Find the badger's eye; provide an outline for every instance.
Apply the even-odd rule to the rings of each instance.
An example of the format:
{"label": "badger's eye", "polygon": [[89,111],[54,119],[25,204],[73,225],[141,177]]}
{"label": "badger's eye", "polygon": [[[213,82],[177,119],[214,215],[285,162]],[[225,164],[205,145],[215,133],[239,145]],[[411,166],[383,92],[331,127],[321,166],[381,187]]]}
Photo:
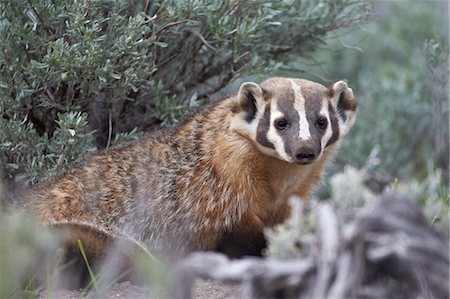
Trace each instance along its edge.
{"label": "badger's eye", "polygon": [[285,119],[279,119],[281,120],[276,120],[275,122],[275,126],[277,129],[282,131],[283,130],[287,128],[288,124],[287,120]]}
{"label": "badger's eye", "polygon": [[323,117],[319,117],[316,123],[317,128],[322,129],[322,130],[327,128],[328,123],[327,119]]}

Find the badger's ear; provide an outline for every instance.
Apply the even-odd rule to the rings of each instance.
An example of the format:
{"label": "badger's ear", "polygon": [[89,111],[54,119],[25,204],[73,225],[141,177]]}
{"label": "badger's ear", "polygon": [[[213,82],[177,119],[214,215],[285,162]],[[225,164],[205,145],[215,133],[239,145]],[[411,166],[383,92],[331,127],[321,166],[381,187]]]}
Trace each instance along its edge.
{"label": "badger's ear", "polygon": [[330,87],[329,92],[331,99],[332,104],[334,108],[338,115],[337,115],[340,120],[339,122],[340,132],[343,135],[347,134],[355,122],[356,112],[357,107],[358,103],[354,96],[352,89],[348,87],[347,81],[342,80],[335,83]]}
{"label": "badger's ear", "polygon": [[264,105],[264,98],[263,91],[259,85],[255,83],[251,82],[244,82],[240,87],[238,95],[240,110],[246,112],[245,119],[247,122],[251,122],[255,118],[257,111],[261,109]]}

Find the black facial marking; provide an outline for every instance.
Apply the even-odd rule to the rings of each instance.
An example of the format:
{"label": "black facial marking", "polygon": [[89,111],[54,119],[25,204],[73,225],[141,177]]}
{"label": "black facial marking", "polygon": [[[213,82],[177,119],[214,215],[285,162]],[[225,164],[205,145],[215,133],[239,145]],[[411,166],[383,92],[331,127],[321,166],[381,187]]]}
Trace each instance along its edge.
{"label": "black facial marking", "polygon": [[326,131],[327,130],[319,128],[316,124],[318,120],[321,116],[320,111],[322,108],[322,100],[323,94],[312,91],[304,88],[302,94],[305,100],[305,113],[307,121],[309,125],[309,130],[311,135],[311,139],[305,143],[310,145],[308,146],[317,154],[319,154],[321,150],[321,140]]}
{"label": "black facial marking", "polygon": [[271,112],[270,105],[267,105],[264,111],[263,117],[262,118],[257,128],[256,141],[263,146],[269,148],[275,149],[274,145],[267,139],[267,134],[269,130],[270,126],[270,122]]}
{"label": "black facial marking", "polygon": [[345,101],[343,97],[344,97],[344,93],[342,92],[339,98],[337,107],[338,111],[339,114],[343,121],[345,122],[347,118],[345,112],[346,108]]}
{"label": "black facial marking", "polygon": [[332,104],[330,103],[329,102],[328,106],[330,118],[331,125],[332,131],[332,135],[328,142],[327,141],[326,147],[334,143],[338,140],[340,135],[339,128],[338,120],[336,115],[336,111],[334,109]]}
{"label": "black facial marking", "polygon": [[285,93],[284,98],[277,99],[277,107],[287,121],[290,125],[286,129],[278,133],[283,139],[285,152],[289,155],[293,157],[294,156],[298,141],[299,127],[299,117],[298,113],[294,108],[295,94],[292,89],[288,89]]}
{"label": "black facial marking", "polygon": [[245,95],[246,100],[243,104],[243,108],[246,112],[245,120],[249,123],[253,121],[255,117],[257,109],[256,104],[256,100],[254,96],[251,92],[246,92]]}
{"label": "black facial marking", "polygon": [[347,117],[345,113],[347,111],[356,111],[358,104],[358,103],[354,97],[353,93],[348,89],[344,89],[339,95],[337,106],[337,108],[340,118],[345,122],[347,121]]}
{"label": "black facial marking", "polygon": [[306,117],[309,124],[309,127],[312,138],[316,138],[321,141],[322,136],[325,134],[326,130],[319,128],[316,124],[319,118],[321,117],[319,113],[322,107],[322,95],[314,93],[308,94],[310,93],[305,93],[304,98],[305,96],[305,103]]}
{"label": "black facial marking", "polygon": [[277,107],[280,112],[282,112],[282,113],[284,117],[279,119],[280,120],[286,120],[289,125],[289,128],[293,130],[298,132],[299,130],[299,117],[298,113],[294,108],[294,94],[292,91],[292,94],[288,94],[285,98],[281,99],[278,99],[277,103]]}

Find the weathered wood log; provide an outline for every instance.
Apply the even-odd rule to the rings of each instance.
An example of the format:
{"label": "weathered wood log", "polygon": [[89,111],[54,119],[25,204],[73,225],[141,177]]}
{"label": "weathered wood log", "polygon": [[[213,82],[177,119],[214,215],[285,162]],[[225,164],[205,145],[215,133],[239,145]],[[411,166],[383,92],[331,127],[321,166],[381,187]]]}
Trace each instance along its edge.
{"label": "weathered wood log", "polygon": [[360,212],[352,223],[345,226],[340,231],[336,216],[328,204],[319,205],[318,218],[318,229],[315,243],[317,247],[307,258],[286,260],[279,260],[256,258],[246,258],[239,260],[230,260],[222,254],[208,252],[204,253],[195,253],[185,259],[180,265],[177,272],[174,293],[175,298],[190,298],[193,284],[196,279],[212,279],[227,283],[241,283],[242,298],[424,298],[449,298],[449,250],[448,241],[430,227],[415,201],[396,195],[382,197],[373,205]]}

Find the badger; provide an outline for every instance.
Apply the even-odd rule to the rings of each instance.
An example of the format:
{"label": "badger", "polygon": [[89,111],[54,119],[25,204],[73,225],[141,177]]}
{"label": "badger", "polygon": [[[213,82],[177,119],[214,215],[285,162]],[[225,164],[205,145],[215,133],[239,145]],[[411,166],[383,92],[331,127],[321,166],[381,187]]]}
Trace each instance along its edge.
{"label": "badger", "polygon": [[325,166],[334,156],[341,140],[355,123],[357,100],[345,81],[339,81],[327,87],[309,80],[277,77],[268,79],[260,84],[248,82],[242,84],[237,94],[205,106],[190,114],[177,126],[148,134],[133,142],[104,150],[87,157],[75,167],[46,183],[33,188],[24,204],[50,227],[63,227],[70,232],[70,242],[80,239],[89,254],[102,256],[115,239],[129,240],[156,255],[173,255],[182,256],[193,251],[223,248],[227,240],[236,241],[248,252],[261,249],[263,230],[284,221],[290,214],[288,199],[292,196],[307,198],[312,189],[320,180]]}

